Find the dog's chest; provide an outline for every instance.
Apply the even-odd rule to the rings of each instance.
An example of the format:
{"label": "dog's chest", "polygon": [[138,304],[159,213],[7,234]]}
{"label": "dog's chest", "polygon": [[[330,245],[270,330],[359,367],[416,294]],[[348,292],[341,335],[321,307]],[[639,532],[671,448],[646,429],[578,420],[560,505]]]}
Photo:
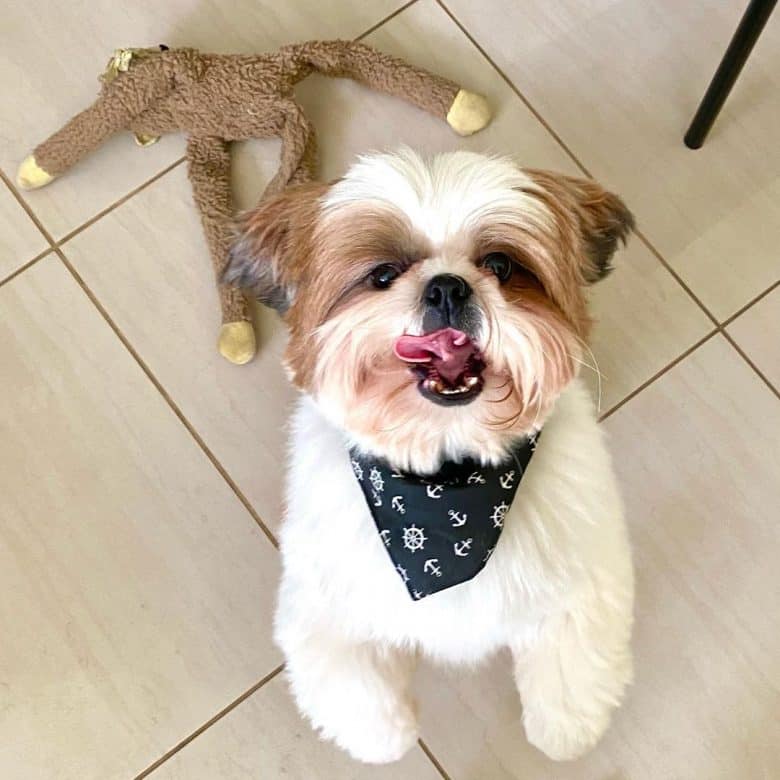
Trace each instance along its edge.
{"label": "dog's chest", "polygon": [[[439,656],[461,659],[466,655],[480,656],[501,642],[506,624],[507,603],[494,582],[495,570],[502,563],[489,560],[476,577],[416,601],[391,557],[354,479],[348,472],[336,474],[328,468],[328,478],[319,483],[329,488],[326,498],[315,499],[316,489],[290,502],[290,516],[283,538],[286,568],[301,581],[306,579],[310,592],[327,593],[327,609],[338,603],[338,621],[347,632],[359,638],[383,638],[391,642],[412,641]],[[418,514],[409,518],[408,527],[424,527],[428,520]],[[435,568],[441,564],[428,557],[427,577],[436,577]],[[420,558],[421,571],[425,569],[425,561]]]}
{"label": "dog's chest", "polygon": [[[461,661],[478,658],[534,629],[551,608],[583,583],[583,573],[595,565],[607,568],[618,565],[624,548],[622,510],[610,464],[585,389],[575,385],[560,401],[554,417],[547,420],[543,437],[503,523],[502,535],[484,568],[472,579],[414,602],[390,558],[352,468],[343,435],[323,418],[310,400],[303,399],[295,415],[287,487],[287,514],[281,533],[285,603],[304,609],[308,620],[337,623],[340,630],[358,639],[383,638],[390,642],[416,644],[437,657]],[[410,516],[409,524],[423,525]]]}
{"label": "dog's chest", "polygon": [[[342,439],[325,425],[315,425],[297,434],[290,466],[287,495],[287,517],[281,534],[286,578],[304,584],[308,592],[327,594],[327,608],[338,603],[340,622],[352,634],[368,637],[383,637],[391,641],[413,641],[440,657],[478,657],[502,643],[509,628],[509,613],[518,609],[519,594],[501,587],[502,570],[516,545],[512,528],[516,521],[511,510],[493,519],[490,511],[482,521],[493,530],[499,520],[506,525],[494,550],[488,547],[479,553],[483,567],[473,578],[415,601],[387,548],[387,539],[377,527]],[[408,557],[418,560],[421,575],[433,579],[444,560],[432,554],[426,558],[426,541],[407,537]],[[430,528],[433,518],[427,515],[425,506],[408,507],[399,524],[396,544],[404,545],[403,528]],[[449,519],[459,540],[452,542],[451,560],[475,550],[460,538],[462,516]],[[383,500],[392,501],[390,478],[387,474]],[[429,505],[441,513],[437,498],[432,498]]]}

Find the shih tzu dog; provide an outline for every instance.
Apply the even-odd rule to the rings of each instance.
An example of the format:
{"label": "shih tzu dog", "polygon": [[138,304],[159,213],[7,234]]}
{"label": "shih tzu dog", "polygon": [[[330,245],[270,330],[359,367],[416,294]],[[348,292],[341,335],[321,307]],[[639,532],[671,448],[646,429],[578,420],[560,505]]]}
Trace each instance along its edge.
{"label": "shih tzu dog", "polygon": [[363,157],[335,183],[300,185],[265,202],[245,216],[225,277],[280,311],[290,330],[285,365],[301,396],[293,417],[282,543],[283,573],[274,629],[298,707],[322,734],[367,763],[399,759],[417,740],[418,726],[408,683],[418,654],[449,664],[473,664],[503,647],[511,650],[527,738],[554,760],[578,757],[600,739],[631,678],[632,562],[618,489],[591,399],[577,373],[585,358],[589,326],[585,288],[608,273],[613,252],[634,225],[624,202],[592,181],[519,167],[509,159],[456,151],[426,160],[409,150]]}

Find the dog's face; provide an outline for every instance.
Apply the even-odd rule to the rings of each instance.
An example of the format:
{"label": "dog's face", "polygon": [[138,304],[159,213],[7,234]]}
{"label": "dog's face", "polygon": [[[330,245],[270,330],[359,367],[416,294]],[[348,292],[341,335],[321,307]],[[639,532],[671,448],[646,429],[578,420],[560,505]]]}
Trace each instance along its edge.
{"label": "dog's face", "polygon": [[590,328],[583,289],[609,272],[612,254],[634,224],[623,202],[593,182],[517,167],[512,161],[459,151],[426,161],[406,150],[362,158],[343,178],[331,184],[313,184],[288,190],[246,215],[225,276],[227,282],[254,289],[259,299],[280,310],[291,329],[286,363],[294,384],[311,395],[357,444],[387,458],[398,467],[422,472],[434,470],[442,457],[458,458],[468,454],[497,463],[512,438],[540,426],[558,395],[576,373]]}

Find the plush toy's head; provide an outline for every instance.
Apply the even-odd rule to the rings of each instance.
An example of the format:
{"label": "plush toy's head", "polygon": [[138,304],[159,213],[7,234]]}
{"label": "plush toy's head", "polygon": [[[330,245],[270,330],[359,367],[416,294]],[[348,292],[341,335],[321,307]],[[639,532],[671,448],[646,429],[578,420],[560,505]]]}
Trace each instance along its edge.
{"label": "plush toy's head", "polygon": [[593,182],[518,167],[512,160],[461,152],[444,154],[427,161],[410,151],[365,157],[336,183],[291,189],[247,215],[226,273],[226,280],[253,289],[261,300],[282,312],[291,329],[285,362],[295,384],[306,392],[362,446],[416,471],[432,470],[440,458],[475,454],[498,461],[512,438],[540,426],[560,392],[576,373],[590,326],[583,288],[607,274],[615,248],[633,226],[632,218],[622,201]]}

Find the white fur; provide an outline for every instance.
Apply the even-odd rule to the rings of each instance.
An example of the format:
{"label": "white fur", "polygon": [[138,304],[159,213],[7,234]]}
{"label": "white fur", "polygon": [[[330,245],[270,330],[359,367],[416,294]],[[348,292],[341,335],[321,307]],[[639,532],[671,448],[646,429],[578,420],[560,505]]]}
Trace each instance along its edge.
{"label": "white fur", "polygon": [[330,189],[323,202],[325,218],[330,211],[346,205],[375,201],[392,206],[407,216],[411,224],[430,240],[434,247],[439,247],[453,236],[475,227],[487,216],[494,221],[506,220],[515,221],[520,213],[527,222],[535,221],[545,226],[550,224],[550,215],[540,201],[526,193],[538,189],[538,185],[507,157],[491,157],[467,151],[459,151],[438,155],[426,160],[408,147],[396,152],[363,156]]}
{"label": "white fur", "polygon": [[361,761],[386,762],[400,758],[418,737],[415,710],[407,688],[416,651],[445,663],[468,664],[480,661],[501,647],[511,648],[515,661],[515,680],[522,698],[527,738],[554,759],[574,759],[597,742],[632,675],[629,643],[632,619],[633,573],[618,489],[591,400],[580,380],[576,380],[560,395],[509,513],[498,545],[486,568],[472,580],[415,602],[409,597],[384,548],[349,463],[346,434],[329,422],[311,398],[302,397],[293,419],[286,519],[281,534],[283,574],[275,626],[275,638],[285,653],[291,686],[298,705],[318,730]]}

